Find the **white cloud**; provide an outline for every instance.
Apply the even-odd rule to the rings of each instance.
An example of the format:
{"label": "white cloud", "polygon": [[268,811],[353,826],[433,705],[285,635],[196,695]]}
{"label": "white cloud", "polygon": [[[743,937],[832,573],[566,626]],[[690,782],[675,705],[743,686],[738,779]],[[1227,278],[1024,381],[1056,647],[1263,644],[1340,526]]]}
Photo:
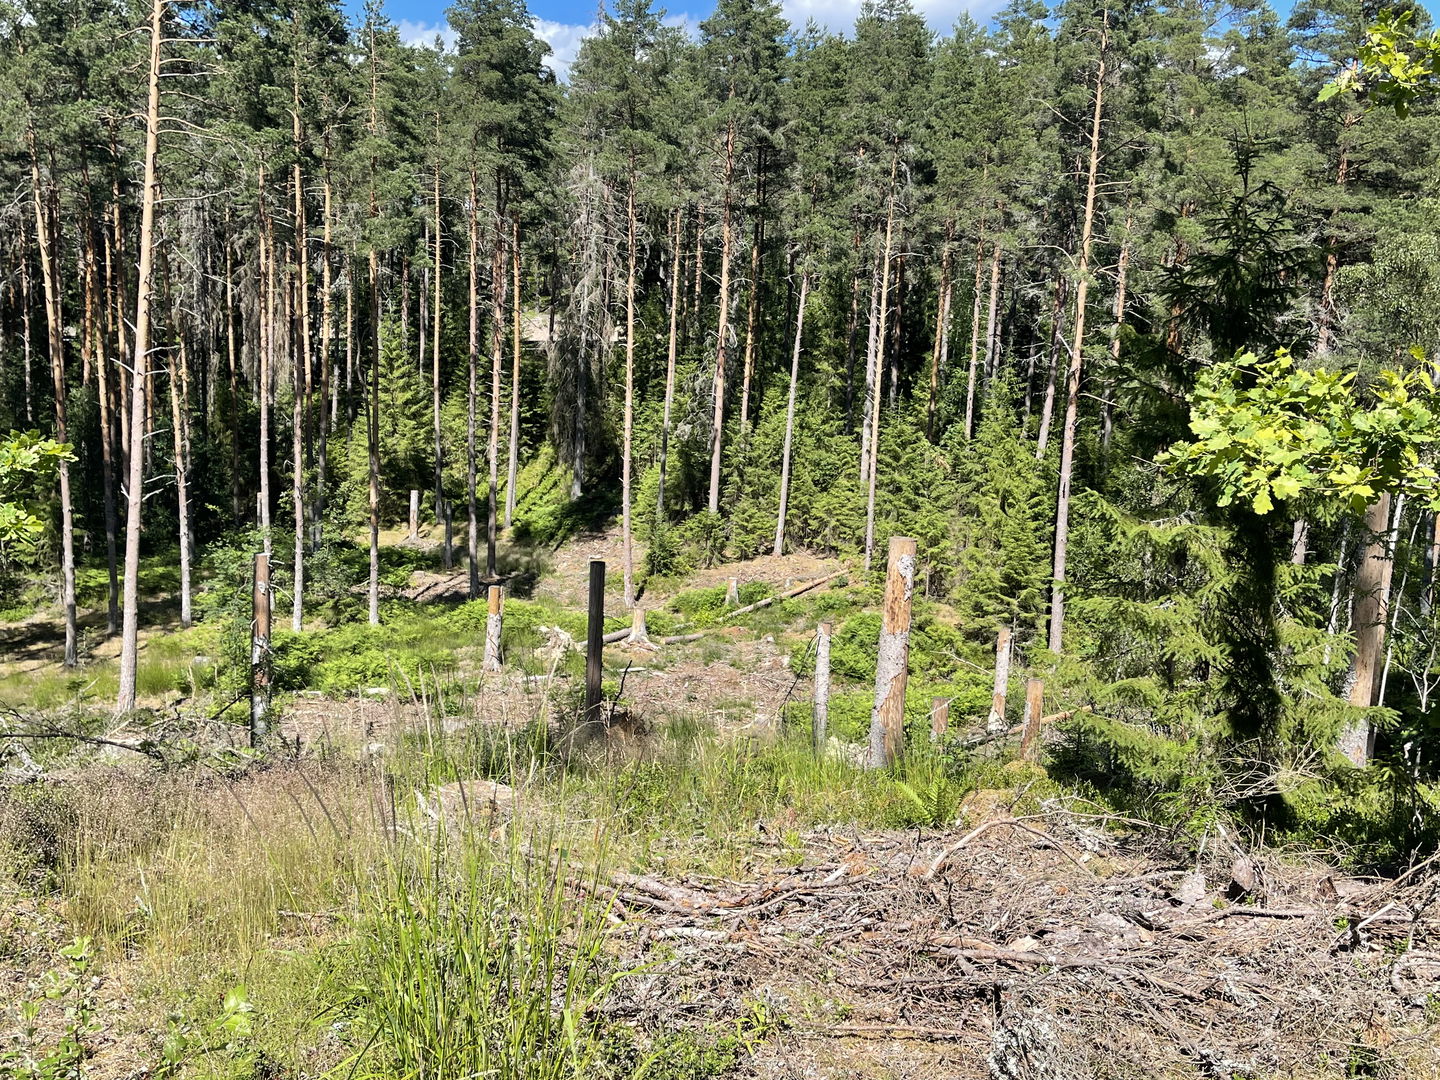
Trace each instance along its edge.
{"label": "white cloud", "polygon": [[457,34],[445,23],[418,22],[402,18],[397,24],[397,32],[402,42],[411,46],[433,47],[437,36],[441,39],[445,49],[450,52],[456,47]]}
{"label": "white cloud", "polygon": [[534,16],[532,23],[536,35],[548,44],[552,51],[546,61],[561,82],[568,81],[568,70],[577,57],[582,40],[595,32],[595,24],[582,25],[562,23]]}

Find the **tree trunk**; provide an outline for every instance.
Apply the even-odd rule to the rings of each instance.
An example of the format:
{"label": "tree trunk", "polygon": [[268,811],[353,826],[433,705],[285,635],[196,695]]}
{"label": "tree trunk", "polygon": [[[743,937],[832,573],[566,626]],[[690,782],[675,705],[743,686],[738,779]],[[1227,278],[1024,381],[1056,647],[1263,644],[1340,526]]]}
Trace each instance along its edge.
{"label": "tree trunk", "polygon": [[1012,657],[1013,634],[1009,627],[1002,627],[997,633],[996,658],[991,709],[987,718],[987,731],[992,734],[1004,731],[1006,727],[1005,720],[1006,702]]}
{"label": "tree trunk", "polygon": [[476,491],[478,485],[477,442],[478,347],[479,339],[478,314],[478,194],[475,170],[472,166],[469,176],[469,223],[468,338],[468,354],[466,500],[468,519],[467,551],[469,567],[469,597],[473,600],[480,596],[480,582],[478,544],[478,514]]}
{"label": "tree trunk", "polygon": [[[441,336],[442,324],[442,287],[441,276],[442,254],[441,169],[437,156],[433,187],[434,249],[431,354],[433,445],[434,453],[434,517],[438,528],[444,515],[442,417]],[[435,115],[437,155],[441,144],[441,118],[438,110]],[[448,549],[444,554],[448,560]]]}
{"label": "tree trunk", "polygon": [[730,287],[730,266],[733,245],[732,230],[732,188],[734,179],[736,130],[733,119],[727,127],[725,150],[724,183],[724,202],[722,214],[722,245],[720,282],[719,286],[716,361],[713,385],[714,399],[708,507],[710,513],[714,514],[719,512],[726,376],[725,369],[728,346]]}
{"label": "tree trunk", "polygon": [[1048,639],[1049,650],[1057,654],[1061,651],[1063,636],[1064,595],[1072,476],[1080,389],[1089,265],[1098,181],[1099,150],[1103,109],[1103,96],[1108,40],[1108,10],[1102,14],[1102,27],[1090,142],[1089,165],[1080,254],[1077,268],[1076,311],[1070,359],[1066,379],[1066,409],[1063,430],[1055,528],[1052,595]]}
{"label": "tree trunk", "polygon": [[504,327],[508,278],[503,221],[497,210],[491,261],[491,366],[490,421],[487,448],[487,460],[489,475],[487,506],[487,578],[494,579],[498,573],[498,504],[500,403],[502,390]]}
{"label": "tree trunk", "polygon": [[[1390,495],[1385,494],[1367,508],[1365,526],[1368,534],[1361,561],[1355,572],[1353,587],[1353,622],[1355,646],[1347,679],[1349,704],[1361,708],[1369,708],[1375,701],[1385,634],[1388,580],[1394,557],[1389,542]],[[1361,716],[1341,733],[1337,748],[1359,767],[1368,763],[1371,743],[1371,727],[1368,718]]]}
{"label": "tree trunk", "polygon": [[747,439],[750,426],[750,397],[755,361],[761,288],[761,250],[763,238],[763,222],[758,207],[763,207],[764,187],[762,179],[757,185],[757,216],[753,227],[750,263],[750,291],[747,318],[747,328],[743,370],[740,415],[741,429]]}
{"label": "tree trunk", "polygon": [[[368,255],[368,275],[372,353],[370,378],[371,388],[367,410],[367,444],[369,535],[369,566],[368,621],[371,626],[379,625],[379,547],[380,513],[379,438],[381,339],[381,320],[382,308],[379,290],[379,254],[372,235]],[[378,68],[374,24],[369,24],[369,73],[370,77],[369,132],[372,140],[378,139]],[[369,218],[372,224],[380,217],[376,186],[378,164],[373,148],[369,164]]]}
{"label": "tree trunk", "polygon": [[511,306],[512,364],[505,517],[505,526],[508,530],[512,526],[517,502],[518,454],[520,431],[520,406],[522,345],[521,322],[521,261],[518,215],[511,223],[511,269],[512,273]]}
{"label": "tree trunk", "polygon": [[823,755],[827,744],[828,734],[828,712],[831,662],[831,641],[832,623],[822,622],[818,625],[816,640],[816,658],[813,689],[812,729],[813,745],[817,756]]}
{"label": "tree trunk", "polygon": [[328,479],[328,444],[330,432],[338,413],[338,380],[332,379],[331,356],[333,338],[332,317],[332,277],[331,254],[332,228],[332,187],[329,169],[329,146],[327,132],[325,175],[323,193],[323,231],[321,248],[322,294],[321,298],[320,401],[318,410],[319,442],[315,491],[314,528],[313,543],[317,548],[323,540],[323,516],[326,508]]}
{"label": "tree trunk", "polygon": [[292,491],[294,534],[292,597],[292,631],[299,633],[303,626],[304,563],[305,538],[304,439],[311,361],[308,249],[302,167],[302,132],[300,120],[298,53],[292,79],[292,139],[295,156],[292,172],[295,242],[298,331],[292,344],[294,351],[294,376],[292,415]]}
{"label": "tree trunk", "polygon": [[[100,448],[102,467],[102,485],[106,540],[107,568],[107,634],[112,636],[119,632],[120,622],[118,554],[118,518],[114,479],[114,447],[112,389],[109,376],[110,363],[108,343],[102,340],[96,358]],[[106,277],[107,282],[112,278],[107,264]],[[108,265],[110,255],[106,246],[106,260]],[[103,306],[109,310],[108,302]]]}
{"label": "tree trunk", "polygon": [[34,399],[32,383],[33,359],[31,301],[31,284],[28,254],[28,241],[22,215],[21,221],[20,256],[22,339],[23,406],[27,426],[34,424]]}
{"label": "tree trunk", "polygon": [[904,750],[904,708],[908,669],[909,636],[916,563],[916,540],[896,535],[890,539],[887,581],[882,610],[882,624],[877,651],[877,673],[869,733],[868,768],[877,769],[893,764]]}
{"label": "tree trunk", "polygon": [[878,364],[879,342],[882,332],[880,320],[880,276],[888,269],[882,245],[877,247],[875,262],[872,270],[867,334],[865,378],[862,405],[860,462],[860,479],[862,484],[868,484],[873,434],[871,423],[871,414],[879,393],[876,387],[876,369]]}
{"label": "tree trunk", "polygon": [[1054,304],[1052,311],[1051,340],[1048,355],[1046,388],[1043,401],[1036,444],[1035,461],[1042,461],[1045,455],[1053,416],[1059,358],[1059,348],[1062,341],[1062,323],[1065,294],[1065,279],[1061,276],[1057,278]]}
{"label": "tree trunk", "polygon": [[177,355],[172,364],[168,379],[176,487],[180,585],[180,625],[187,630],[192,625],[191,585],[191,553],[192,543],[189,510],[189,449],[188,426],[185,414],[188,408],[188,352],[178,305],[172,299],[172,322],[177,341]]}
{"label": "tree trunk", "polygon": [[670,429],[674,397],[678,344],[678,316],[681,266],[681,212],[678,208],[675,212],[675,219],[672,252],[670,312],[665,391],[658,465],[657,513],[659,522],[663,523],[665,511],[665,488],[667,472]]}
{"label": "tree trunk", "polygon": [[[32,195],[45,301],[48,349],[53,388],[56,441],[63,444],[68,442],[67,419],[67,393],[64,362],[63,319],[57,248],[52,232],[51,207],[42,187],[37,148],[33,130],[26,131],[31,160]],[[76,612],[73,513],[68,459],[62,457],[57,464],[61,515],[61,596],[65,630],[64,667],[74,667],[78,659],[78,636]]]}
{"label": "tree trunk", "polygon": [[867,575],[871,565],[874,545],[877,478],[880,436],[879,429],[882,396],[880,359],[884,354],[889,306],[890,265],[895,213],[895,183],[898,167],[898,151],[892,154],[891,190],[887,213],[881,268],[879,324],[879,336],[876,348],[876,375],[870,421],[871,434],[868,479],[864,568]]}
{"label": "tree trunk", "polygon": [[632,155],[626,205],[627,219],[625,380],[622,437],[622,553],[624,602],[627,608],[634,608],[634,599],[631,494],[632,448],[633,430],[636,246],[635,163]]}
{"label": "tree trunk", "polygon": [[973,437],[979,359],[981,308],[981,291],[983,276],[984,222],[982,217],[976,248],[975,269],[972,296],[972,326],[970,354],[967,381],[964,435],[967,441]]}
{"label": "tree trunk", "polygon": [[785,430],[782,453],[782,466],[777,524],[773,554],[777,557],[783,555],[792,463],[792,453],[799,367],[802,346],[804,322],[810,282],[810,273],[808,267],[802,272],[796,319],[796,327],[787,400]]}
{"label": "tree trunk", "polygon": [[1002,260],[1002,246],[998,238],[994,244],[991,262],[990,285],[986,331],[985,375],[987,380],[995,379],[999,359],[998,352],[998,311],[1000,295]]}
{"label": "tree trunk", "polygon": [[150,23],[150,52],[138,276],[130,418],[131,444],[136,451],[130,455],[127,490],[127,519],[122,632],[117,711],[123,713],[134,710],[136,699],[136,677],[138,666],[138,584],[144,475],[144,455],[140,449],[144,436],[145,384],[149,366],[151,293],[152,289],[155,214],[158,197],[157,158],[160,118],[159,99],[162,23],[166,0],[153,0]]}
{"label": "tree trunk", "polygon": [[265,202],[266,170],[262,162],[258,169],[259,228],[258,249],[258,281],[259,297],[257,308],[259,348],[257,390],[259,400],[258,477],[259,488],[258,505],[263,549],[268,557],[271,553],[270,459],[269,453],[271,388],[275,342],[273,261],[274,254]]}
{"label": "tree trunk", "polygon": [[[1133,219],[1131,209],[1127,203],[1125,230],[1126,239],[1122,241],[1118,262],[1113,331],[1110,350],[1113,373],[1118,371],[1122,347],[1121,332],[1124,322],[1126,307],[1128,268],[1130,260],[1130,245],[1128,241]],[[1114,411],[1113,399],[1114,393],[1114,382],[1113,377],[1105,381],[1102,421],[1102,449],[1109,450],[1112,435]]]}
{"label": "tree trunk", "polygon": [[945,241],[942,252],[940,290],[937,304],[936,325],[932,354],[926,421],[926,437],[934,442],[940,384],[941,370],[948,362],[949,328],[953,286],[951,271],[953,250],[952,245],[954,226],[953,219],[946,222]]}

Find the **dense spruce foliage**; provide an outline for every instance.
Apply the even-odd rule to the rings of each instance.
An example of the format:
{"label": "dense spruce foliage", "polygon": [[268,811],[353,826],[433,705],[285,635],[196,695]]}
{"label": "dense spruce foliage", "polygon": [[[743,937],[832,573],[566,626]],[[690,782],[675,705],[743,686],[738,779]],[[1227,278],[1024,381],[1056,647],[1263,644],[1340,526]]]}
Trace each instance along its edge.
{"label": "dense spruce foliage", "polygon": [[[1192,404],[1226,370],[1238,395],[1289,377],[1262,362],[1284,348],[1301,371],[1349,372],[1335,416],[1364,412],[1380,370],[1416,371],[1440,343],[1439,121],[1423,106],[1404,118],[1323,86],[1353,66],[1376,10],[1356,0],[1302,0],[1285,22],[1266,3],[1014,1],[985,26],[966,18],[938,37],[905,0],[867,0],[851,34],[788,26],[774,0],[721,0],[691,39],[646,0],[617,0],[560,82],[521,0],[462,0],[448,11],[454,48],[409,46],[373,0],[358,23],[328,0],[132,4],[105,0],[0,0],[0,427],[73,445],[69,463],[12,438],[0,490],[16,523],[3,537],[7,587],[45,575],[68,616],[67,663],[77,663],[75,566],[105,570],[110,633],[125,633],[120,707],[133,707],[134,578],[139,551],[175,550],[187,623],[192,565],[257,526],[294,627],[362,617],[342,552],[369,537],[368,620],[380,622],[380,532],[403,526],[414,488],[438,539],[448,521],[473,596],[502,570],[506,546],[554,543],[580,525],[615,518],[624,532],[624,595],[697,564],[804,548],[880,566],[889,535],[918,538],[924,596],[947,602],[973,642],[1012,627],[1019,657],[1085,706],[1060,762],[1077,775],[1153,791],[1223,790],[1224,799],[1275,812],[1294,781],[1377,752],[1390,767],[1363,798],[1386,823],[1427,821],[1440,627],[1433,602],[1440,522],[1413,484],[1279,481],[1261,499],[1234,497],[1224,471],[1168,466],[1192,437]],[[1410,427],[1425,461],[1425,417]]]}

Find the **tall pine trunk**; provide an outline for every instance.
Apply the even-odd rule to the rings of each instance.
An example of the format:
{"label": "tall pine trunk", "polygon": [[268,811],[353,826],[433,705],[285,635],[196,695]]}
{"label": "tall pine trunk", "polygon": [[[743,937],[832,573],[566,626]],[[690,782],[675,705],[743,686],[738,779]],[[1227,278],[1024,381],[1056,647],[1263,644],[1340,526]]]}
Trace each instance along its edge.
{"label": "tall pine trunk", "polygon": [[150,48],[137,292],[130,417],[131,445],[136,451],[130,455],[127,488],[127,516],[122,635],[116,711],[123,713],[134,710],[136,699],[136,677],[138,666],[138,588],[144,476],[144,455],[141,451],[144,435],[145,384],[149,369],[151,296],[153,281],[154,225],[158,194],[157,174],[162,24],[166,0],[152,0],[150,27]]}
{"label": "tall pine trunk", "polygon": [[967,441],[973,437],[978,372],[979,368],[980,326],[982,309],[981,292],[983,278],[984,218],[980,224],[980,234],[977,238],[974,279],[972,293],[972,313],[971,342],[967,381],[964,436]]}
{"label": "tall pine trunk", "polygon": [[885,349],[885,331],[889,312],[890,264],[891,258],[895,212],[895,183],[898,166],[898,150],[892,153],[891,189],[887,212],[881,263],[879,326],[879,335],[875,351],[876,361],[875,382],[870,419],[871,436],[868,475],[864,570],[868,574],[871,566],[874,546],[877,479],[879,454],[882,389],[880,384],[883,373],[880,361]]}
{"label": "tall pine trunk", "polygon": [[505,254],[505,232],[502,218],[497,210],[494,226],[494,241],[491,260],[491,365],[490,420],[487,449],[487,460],[489,475],[487,506],[487,577],[493,581],[498,573],[498,516],[499,438],[503,368],[504,329],[508,275]]}
{"label": "tall pine trunk", "polygon": [[724,201],[722,213],[722,243],[718,306],[716,361],[713,384],[714,398],[712,425],[708,509],[712,515],[719,512],[726,376],[726,362],[728,347],[730,292],[730,271],[733,243],[732,229],[733,193],[737,133],[733,119],[727,126],[725,146],[724,183]]}
{"label": "tall pine trunk", "polygon": [[[441,173],[440,162],[437,155],[433,181],[434,251],[431,350],[432,412],[434,465],[434,518],[438,529],[444,518],[442,411],[441,335],[442,325],[442,289],[441,276],[442,252]],[[438,111],[435,115],[436,126],[437,154],[440,143],[440,115]],[[449,551],[447,545],[442,552],[448,566]]]}
{"label": "tall pine trunk", "polygon": [[1002,246],[998,238],[994,244],[991,262],[990,285],[986,332],[985,378],[992,381],[996,376],[999,358],[998,353],[998,312],[1000,295],[1002,260]]}
{"label": "tall pine trunk", "polygon": [[748,433],[750,426],[750,397],[756,357],[759,311],[761,299],[761,254],[763,239],[763,221],[758,207],[763,207],[764,193],[763,178],[757,183],[757,216],[753,226],[750,263],[750,292],[748,306],[746,339],[743,368],[740,413],[740,423],[742,432]]}
{"label": "tall pine trunk", "polygon": [[188,378],[185,372],[188,365],[188,351],[178,303],[172,295],[171,319],[176,340],[176,354],[173,360],[168,380],[176,490],[180,584],[180,621],[182,628],[190,628],[192,621],[191,591],[191,555],[192,543],[189,507],[189,440],[186,413],[188,406]]}
{"label": "tall pine trunk", "polygon": [[266,170],[262,163],[258,171],[259,217],[258,265],[260,297],[257,307],[259,326],[259,364],[257,391],[259,401],[258,476],[259,487],[258,506],[263,548],[268,557],[271,552],[270,434],[273,368],[275,346],[273,252],[268,213],[265,204]]}
{"label": "tall pine trunk", "polygon": [[476,493],[478,484],[477,443],[478,348],[479,344],[478,311],[478,193],[476,173],[472,166],[469,176],[468,357],[467,423],[466,436],[466,501],[468,517],[467,551],[469,570],[469,597],[474,600],[480,596],[480,582],[478,544],[478,512]]}
{"label": "tall pine trunk", "polygon": [[1052,314],[1050,343],[1048,353],[1046,384],[1039,422],[1035,453],[1035,460],[1042,461],[1047,449],[1054,410],[1057,377],[1060,360],[1060,346],[1063,340],[1062,330],[1066,280],[1063,274],[1057,277]]}
{"label": "tall pine trunk", "polygon": [[322,543],[328,484],[328,448],[330,432],[338,414],[338,381],[333,377],[331,356],[333,343],[332,252],[332,186],[329,169],[329,137],[327,132],[324,168],[321,255],[320,389],[318,411],[319,444],[317,459],[317,473],[314,496],[314,543],[317,548]]}
{"label": "tall pine trunk", "polygon": [[304,438],[311,366],[308,249],[301,154],[302,149],[298,57],[292,73],[292,137],[295,159],[292,168],[295,244],[298,334],[293,335],[294,375],[292,414],[292,492],[294,536],[292,597],[292,631],[299,633],[303,626],[304,556],[306,535],[304,477]]}
{"label": "tall pine trunk", "polygon": [[1064,597],[1072,478],[1081,378],[1089,266],[1095,214],[1108,37],[1108,10],[1102,13],[1102,28],[1095,86],[1085,207],[1077,272],[1076,301],[1073,339],[1066,377],[1066,399],[1056,511],[1051,606],[1047,646],[1052,653],[1060,653],[1063,640]]}
{"label": "tall pine trunk", "polygon": [[948,363],[949,331],[953,287],[952,274],[953,237],[954,219],[946,221],[945,240],[942,253],[940,286],[938,299],[926,415],[926,437],[933,442],[936,437],[935,427],[937,416],[941,372]]}
{"label": "tall pine trunk", "polygon": [[[114,451],[115,447],[112,391],[108,342],[102,340],[96,360],[97,368],[100,452],[102,464],[102,485],[106,538],[108,580],[107,585],[107,633],[112,636],[119,632],[120,620],[118,553],[118,517],[114,478]],[[105,275],[107,283],[112,280],[108,245],[105,245],[106,268]]]}
{"label": "tall pine trunk", "polygon": [[[56,442],[67,443],[67,396],[64,359],[63,330],[57,244],[54,236],[51,200],[42,186],[37,148],[33,129],[26,132],[31,160],[32,195],[44,293],[48,349],[53,388]],[[74,667],[78,658],[78,638],[75,591],[74,537],[69,461],[62,457],[57,464],[61,514],[61,596],[65,630],[64,667]]]}
{"label": "tall pine trunk", "polygon": [[634,393],[634,352],[636,253],[635,163],[632,155],[626,205],[627,215],[626,309],[625,376],[622,448],[622,529],[624,603],[627,608],[634,607],[634,580],[631,489]]}
{"label": "tall pine trunk", "polygon": [[[379,253],[373,232],[368,247],[368,297],[370,305],[371,347],[370,395],[367,405],[367,451],[369,534],[369,565],[368,620],[370,625],[379,625],[379,543],[380,519],[379,431],[382,306],[380,296],[380,266]],[[371,19],[368,29],[370,91],[368,131],[373,141],[379,139],[378,96],[378,58],[374,25]],[[376,186],[378,169],[377,159],[372,148],[369,164],[368,215],[373,229],[380,216]]]}
{"label": "tall pine trunk", "polygon": [[520,406],[522,346],[521,319],[521,264],[519,223],[518,216],[511,221],[511,328],[512,362],[505,516],[505,526],[508,530],[513,523],[517,500],[518,463],[520,428]]}

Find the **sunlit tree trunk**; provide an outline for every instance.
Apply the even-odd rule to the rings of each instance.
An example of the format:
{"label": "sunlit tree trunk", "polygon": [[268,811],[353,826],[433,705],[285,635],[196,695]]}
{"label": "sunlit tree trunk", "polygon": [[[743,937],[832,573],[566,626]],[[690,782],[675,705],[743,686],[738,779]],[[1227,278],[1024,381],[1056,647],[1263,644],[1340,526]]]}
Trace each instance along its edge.
{"label": "sunlit tree trunk", "polygon": [[[45,305],[48,349],[53,388],[56,442],[66,443],[68,439],[63,329],[57,246],[52,231],[52,188],[48,193],[42,183],[34,131],[28,129],[26,134],[31,161],[32,198],[41,268]],[[61,515],[61,598],[65,630],[64,665],[72,668],[78,660],[78,636],[75,591],[74,537],[69,461],[62,457],[57,464]]]}
{"label": "sunlit tree trunk", "polygon": [[972,300],[971,344],[967,380],[964,435],[967,440],[973,437],[974,429],[975,406],[980,352],[981,294],[983,267],[984,221],[982,217],[980,228],[980,235],[977,239]]}
{"label": "sunlit tree trunk", "polygon": [[1095,85],[1087,186],[1077,273],[1074,333],[1066,379],[1066,399],[1056,511],[1051,605],[1048,640],[1049,651],[1059,654],[1063,639],[1064,597],[1072,477],[1080,391],[1089,267],[1095,214],[1108,40],[1108,14],[1102,12],[1102,27]]}
{"label": "sunlit tree trunk", "polygon": [[135,708],[138,661],[138,588],[144,476],[144,454],[140,450],[144,435],[145,384],[149,369],[151,296],[153,280],[154,225],[158,191],[157,167],[160,114],[160,65],[164,0],[153,0],[150,23],[150,48],[137,293],[130,417],[131,445],[136,451],[130,455],[127,490],[127,515],[122,634],[116,709],[123,714]]}
{"label": "sunlit tree trunk", "polygon": [[726,377],[726,362],[728,347],[730,292],[730,270],[733,245],[732,227],[733,205],[733,188],[737,132],[733,120],[727,127],[725,143],[724,202],[722,213],[722,243],[718,306],[716,361],[713,384],[714,398],[712,425],[708,509],[712,514],[719,512]]}
{"label": "sunlit tree trunk", "polygon": [[519,222],[517,217],[511,222],[511,271],[512,275],[511,304],[512,369],[511,374],[510,425],[508,444],[505,522],[507,530],[512,526],[517,503],[518,455],[520,432],[520,405],[522,344],[521,321],[521,263]]}
{"label": "sunlit tree trunk", "polygon": [[624,603],[627,608],[634,607],[634,581],[631,484],[634,398],[634,354],[636,251],[635,162],[632,154],[626,204],[627,220],[626,303],[625,376],[622,449],[622,548]]}

